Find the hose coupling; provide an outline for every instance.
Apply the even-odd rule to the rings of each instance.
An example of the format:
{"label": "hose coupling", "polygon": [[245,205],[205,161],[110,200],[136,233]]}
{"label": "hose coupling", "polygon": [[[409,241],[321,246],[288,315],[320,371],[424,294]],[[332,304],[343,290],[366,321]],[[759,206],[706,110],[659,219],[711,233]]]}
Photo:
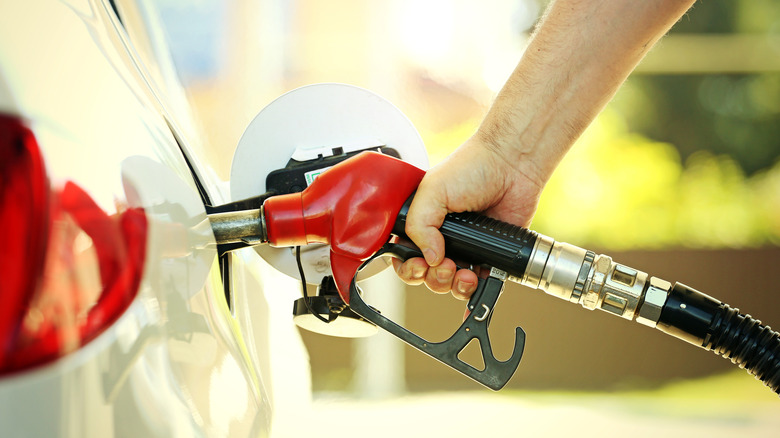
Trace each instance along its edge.
{"label": "hose coupling", "polygon": [[556,242],[551,238],[540,234],[538,238],[523,278],[510,278],[524,285],[544,291],[549,294],[574,303],[578,303],[590,310],[599,309],[629,320],[636,320],[640,323],[651,327],[655,327],[671,287],[669,282],[650,276],[646,273],[615,262],[607,255],[597,255],[592,251],[586,250],[564,242]]}

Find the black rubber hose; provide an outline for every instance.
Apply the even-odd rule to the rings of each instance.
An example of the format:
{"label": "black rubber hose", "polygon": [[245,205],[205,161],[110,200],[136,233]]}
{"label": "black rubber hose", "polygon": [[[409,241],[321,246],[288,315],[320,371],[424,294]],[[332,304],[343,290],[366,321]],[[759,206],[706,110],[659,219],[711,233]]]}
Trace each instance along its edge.
{"label": "black rubber hose", "polygon": [[780,334],[749,315],[741,314],[737,309],[733,309],[724,304],[711,341],[705,348],[728,359],[733,363],[744,369],[768,386],[776,393],[780,394]]}
{"label": "black rubber hose", "polygon": [[657,327],[661,331],[706,349],[728,359],[761,381],[776,393],[780,394],[780,334],[752,317],[687,286],[677,283],[671,290],[661,314]]}

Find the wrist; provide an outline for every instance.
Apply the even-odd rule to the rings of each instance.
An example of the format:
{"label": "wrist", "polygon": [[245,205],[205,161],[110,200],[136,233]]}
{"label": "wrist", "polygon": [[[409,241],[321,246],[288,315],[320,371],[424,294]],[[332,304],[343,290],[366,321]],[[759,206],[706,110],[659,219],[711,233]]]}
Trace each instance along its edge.
{"label": "wrist", "polygon": [[[548,139],[538,136],[534,136],[530,129],[519,129],[515,119],[514,123],[509,121],[509,116],[503,119],[494,115],[495,106],[484,120],[472,138],[479,147],[486,149],[495,160],[497,165],[508,168],[514,172],[519,172],[536,185],[543,187],[549,179],[558,163],[568,148],[559,148],[547,145]],[[558,148],[561,152],[556,152]]]}

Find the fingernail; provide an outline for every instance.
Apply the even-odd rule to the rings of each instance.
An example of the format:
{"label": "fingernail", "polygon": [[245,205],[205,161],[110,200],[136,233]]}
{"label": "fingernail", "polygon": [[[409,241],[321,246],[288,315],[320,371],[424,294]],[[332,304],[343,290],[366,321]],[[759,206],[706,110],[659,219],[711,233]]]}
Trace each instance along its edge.
{"label": "fingernail", "polygon": [[447,282],[450,278],[452,276],[452,272],[448,270],[444,270],[440,269],[436,272],[437,279],[441,282]]}
{"label": "fingernail", "polygon": [[432,249],[428,248],[423,251],[423,254],[427,264],[430,266],[436,266],[437,256],[436,252]]}
{"label": "fingernail", "polygon": [[413,279],[422,279],[425,274],[425,269],[421,267],[417,266],[412,267],[412,271],[411,275]]}
{"label": "fingernail", "polygon": [[470,289],[473,285],[473,283],[471,282],[460,281],[457,285],[457,289],[459,293],[464,294],[464,295],[468,293]]}

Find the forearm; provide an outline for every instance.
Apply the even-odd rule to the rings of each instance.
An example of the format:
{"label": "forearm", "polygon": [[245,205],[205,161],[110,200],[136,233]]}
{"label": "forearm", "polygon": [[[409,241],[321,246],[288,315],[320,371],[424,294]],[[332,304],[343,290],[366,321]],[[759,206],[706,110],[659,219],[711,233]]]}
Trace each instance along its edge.
{"label": "forearm", "polygon": [[532,164],[517,170],[544,185],[565,153],[611,98],[630,73],[649,50],[690,7],[695,0],[557,0],[548,9],[519,64],[499,94],[477,133],[485,143],[491,145],[510,162]]}

